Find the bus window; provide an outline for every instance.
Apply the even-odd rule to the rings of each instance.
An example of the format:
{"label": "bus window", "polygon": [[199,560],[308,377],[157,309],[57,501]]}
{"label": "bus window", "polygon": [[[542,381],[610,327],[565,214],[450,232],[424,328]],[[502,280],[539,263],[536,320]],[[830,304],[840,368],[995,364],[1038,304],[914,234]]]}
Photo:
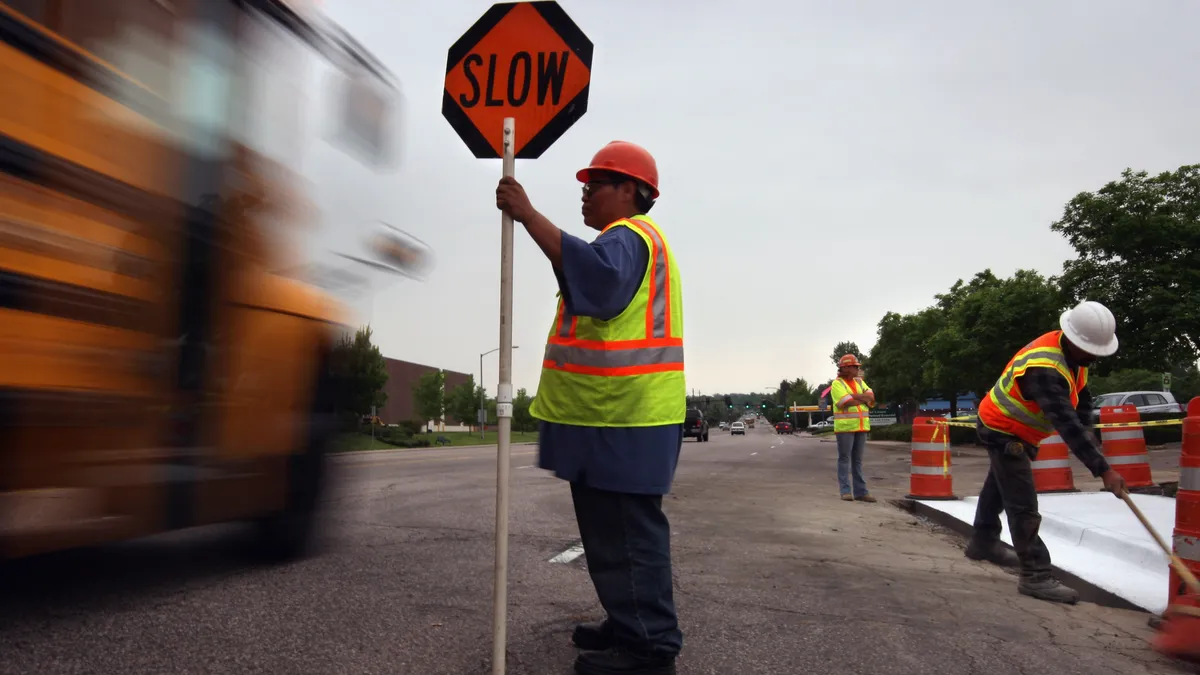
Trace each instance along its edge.
{"label": "bus window", "polygon": [[63,0],[57,28],[63,37],[112,65],[127,76],[164,98],[169,90],[171,73],[171,45],[177,41],[177,15],[190,1],[168,0],[107,0],[101,3],[90,0]]}
{"label": "bus window", "polygon": [[342,89],[337,98],[340,106],[336,137],[353,153],[369,164],[376,167],[387,164],[389,159],[388,144],[390,140],[388,134],[391,109],[388,99],[364,73],[352,71],[342,79]]}
{"label": "bus window", "polygon": [[8,6],[35,22],[47,27],[49,23],[48,15],[49,15],[48,7],[50,0],[5,0]]}

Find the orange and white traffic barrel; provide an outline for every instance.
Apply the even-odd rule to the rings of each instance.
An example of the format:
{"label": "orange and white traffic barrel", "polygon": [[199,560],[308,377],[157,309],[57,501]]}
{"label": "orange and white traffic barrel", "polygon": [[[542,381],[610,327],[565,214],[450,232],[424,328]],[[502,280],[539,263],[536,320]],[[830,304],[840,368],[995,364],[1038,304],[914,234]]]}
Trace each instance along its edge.
{"label": "orange and white traffic barrel", "polygon": [[1049,493],[1078,492],[1074,484],[1073,473],[1069,460],[1069,452],[1067,446],[1058,434],[1054,434],[1041,441],[1038,448],[1036,459],[1032,463],[1032,472],[1037,493]]}
{"label": "orange and white traffic barrel", "polygon": [[913,420],[913,431],[911,451],[910,492],[906,497],[910,499],[925,500],[953,500],[959,498],[953,494],[950,461],[949,428],[943,418],[931,417],[919,417]]}
{"label": "orange and white traffic barrel", "polygon": [[[1143,430],[1140,426],[1130,426],[1100,430],[1104,457],[1109,465],[1124,478],[1129,488],[1154,487]],[[1140,415],[1135,406],[1105,406],[1100,409],[1100,424],[1126,423],[1131,424],[1140,423]]]}
{"label": "orange and white traffic barrel", "polygon": [[[1187,414],[1182,423],[1182,439],[1175,521],[1173,532],[1173,551],[1193,574],[1200,575],[1200,396],[1191,400],[1187,407]],[[1187,594],[1186,585],[1173,568],[1169,570],[1169,604],[1176,596]]]}

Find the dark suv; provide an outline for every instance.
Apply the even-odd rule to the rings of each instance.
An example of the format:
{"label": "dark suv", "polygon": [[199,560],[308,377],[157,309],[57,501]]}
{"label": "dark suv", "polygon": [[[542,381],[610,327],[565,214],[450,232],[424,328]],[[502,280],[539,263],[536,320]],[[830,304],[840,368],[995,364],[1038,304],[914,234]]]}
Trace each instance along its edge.
{"label": "dark suv", "polygon": [[694,437],[701,442],[707,442],[709,439],[709,424],[699,409],[692,408],[687,410],[684,426],[684,437]]}
{"label": "dark suv", "polygon": [[793,427],[791,423],[787,421],[782,421],[775,424],[775,429],[778,434],[793,434]]}

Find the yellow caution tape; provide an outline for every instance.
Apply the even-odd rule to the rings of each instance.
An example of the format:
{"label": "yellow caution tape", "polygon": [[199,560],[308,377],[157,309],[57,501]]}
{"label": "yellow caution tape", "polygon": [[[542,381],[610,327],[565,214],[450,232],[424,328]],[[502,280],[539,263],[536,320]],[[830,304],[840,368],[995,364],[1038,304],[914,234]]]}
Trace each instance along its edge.
{"label": "yellow caution tape", "polygon": [[1171,419],[1169,420],[1161,420],[1141,422],[1108,423],[1095,425],[1095,427],[1100,429],[1109,428],[1148,427],[1182,425],[1183,419]]}
{"label": "yellow caution tape", "polygon": [[[1130,422],[1097,424],[1092,428],[1099,429],[1172,426],[1182,424],[1183,419],[1172,419],[1168,420],[1160,420],[1140,422]],[[946,420],[938,420],[934,419],[932,423],[938,426],[976,428],[976,422],[962,422]]]}
{"label": "yellow caution tape", "polygon": [[939,427],[943,426],[950,427],[975,428],[976,424],[973,422],[962,422],[942,421],[933,422]]}
{"label": "yellow caution tape", "polygon": [[[950,471],[949,464],[949,435],[948,432],[943,435],[943,477],[948,476]],[[941,430],[940,425],[935,426],[934,432],[931,438],[931,441],[936,441]]]}

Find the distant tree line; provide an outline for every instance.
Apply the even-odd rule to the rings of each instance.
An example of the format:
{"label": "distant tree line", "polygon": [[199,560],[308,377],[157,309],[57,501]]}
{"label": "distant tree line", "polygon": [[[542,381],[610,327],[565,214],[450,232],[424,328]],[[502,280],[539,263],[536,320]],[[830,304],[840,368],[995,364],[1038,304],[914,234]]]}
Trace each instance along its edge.
{"label": "distant tree line", "polygon": [[839,343],[832,356],[853,351],[864,359],[864,375],[881,400],[899,405],[902,417],[910,417],[925,399],[945,397],[956,415],[958,397],[970,392],[983,397],[1017,349],[1045,331],[1057,329],[1060,313],[1083,300],[1096,300],[1109,307],[1117,318],[1120,349],[1113,357],[1102,359],[1092,371],[1093,394],[1133,390],[1161,390],[1163,373],[1171,373],[1171,393],[1183,404],[1200,393],[1200,216],[1200,165],[1186,165],[1154,176],[1126,169],[1120,178],[1093,192],[1082,192],[1071,199],[1050,229],[1066,237],[1077,256],[1065,263],[1061,275],[1047,278],[1033,270],[1021,269],[1003,279],[987,268],[968,280],[960,279],[925,308],[911,313],[887,312],[878,323],[876,343],[869,354],[861,354],[852,342]]}

